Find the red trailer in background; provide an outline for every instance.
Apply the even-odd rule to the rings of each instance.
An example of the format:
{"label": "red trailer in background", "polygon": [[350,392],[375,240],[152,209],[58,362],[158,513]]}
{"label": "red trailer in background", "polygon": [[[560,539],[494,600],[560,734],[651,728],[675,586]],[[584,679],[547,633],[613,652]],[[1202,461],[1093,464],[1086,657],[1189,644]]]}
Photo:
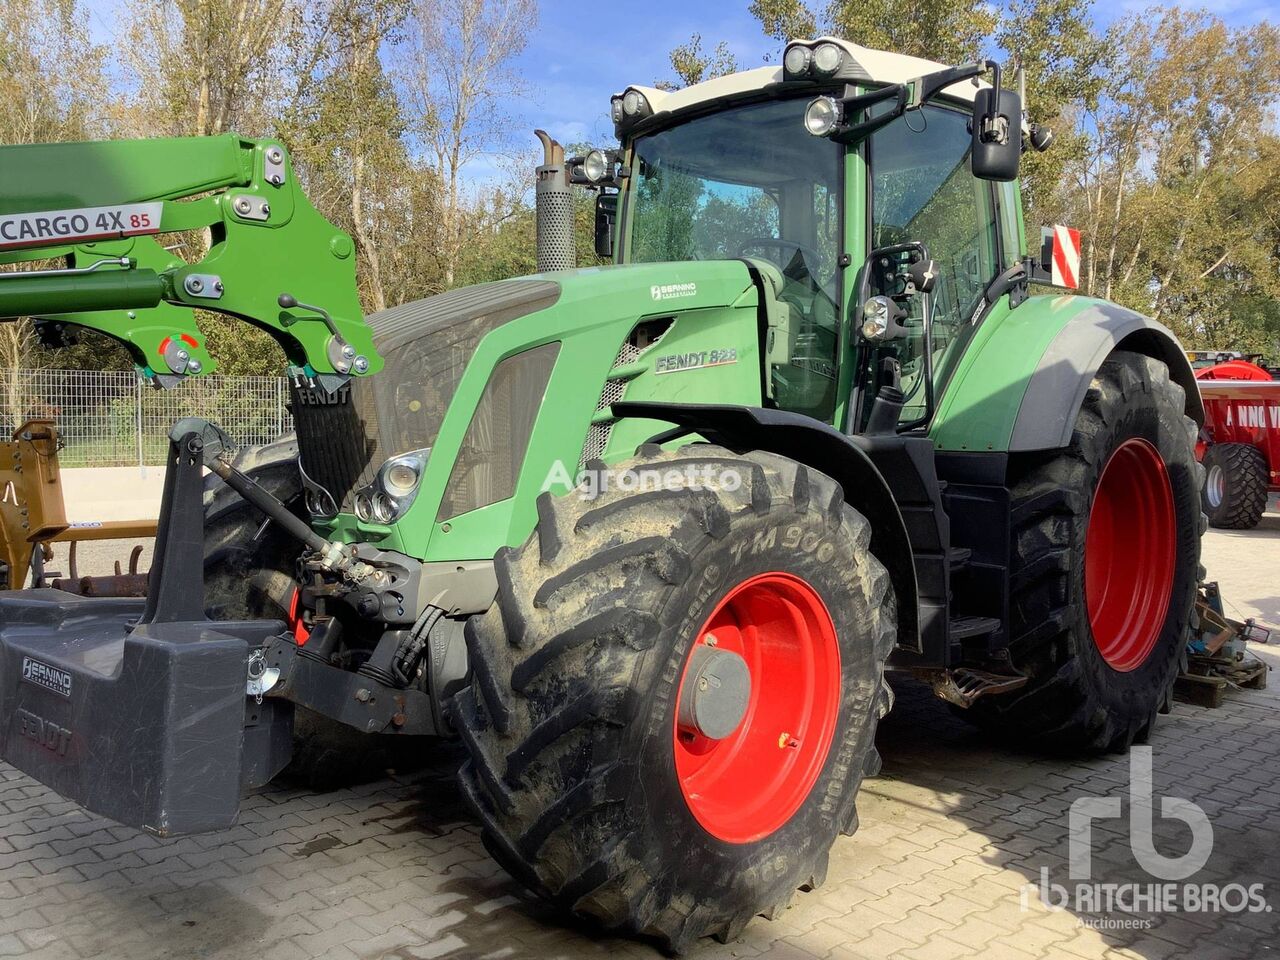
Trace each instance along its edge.
{"label": "red trailer in background", "polygon": [[1196,452],[1207,471],[1202,501],[1212,527],[1242,529],[1255,528],[1266,509],[1270,493],[1280,492],[1280,385],[1267,370],[1248,360],[1233,357],[1214,364],[1199,365],[1196,374],[1206,411],[1206,422]]}

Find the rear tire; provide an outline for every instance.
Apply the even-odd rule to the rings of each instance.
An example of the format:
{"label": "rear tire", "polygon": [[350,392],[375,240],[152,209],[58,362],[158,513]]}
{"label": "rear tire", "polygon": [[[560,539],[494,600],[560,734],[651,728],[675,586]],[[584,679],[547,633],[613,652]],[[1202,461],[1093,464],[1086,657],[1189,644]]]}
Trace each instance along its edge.
{"label": "rear tire", "polygon": [[1257,526],[1265,511],[1268,499],[1269,471],[1267,461],[1261,451],[1247,444],[1235,443],[1210,444],[1205,453],[1203,463],[1206,474],[1203,495],[1204,510],[1212,527],[1226,529],[1251,529]]}
{"label": "rear tire", "polygon": [[[1200,510],[1201,468],[1194,458],[1195,423],[1184,415],[1184,394],[1163,363],[1141,355],[1118,350],[1099,368],[1078,417],[1069,448],[1011,465],[1011,589],[1010,660],[1031,679],[1020,691],[978,701],[965,715],[995,732],[1039,747],[1073,752],[1122,751],[1148,734],[1158,711],[1168,711],[1173,683],[1185,658],[1196,594],[1203,519]],[[1121,482],[1126,468],[1136,475],[1167,475],[1168,494],[1136,487],[1131,504],[1161,501],[1169,508],[1162,523],[1146,523],[1138,506],[1135,519],[1120,518],[1118,530],[1133,529],[1146,546],[1107,534],[1086,545],[1103,475],[1117,450]],[[1097,586],[1087,561],[1111,571],[1131,595],[1118,595],[1113,581],[1110,607],[1098,608],[1108,597],[1099,589],[1091,609],[1085,579]],[[1157,591],[1168,590],[1162,606]]]}
{"label": "rear tire", "polygon": [[[512,875],[563,909],[615,931],[652,937],[680,952],[705,934],[731,939],[759,912],[771,916],[788,904],[798,887],[821,884],[833,840],[856,829],[855,797],[863,777],[879,770],[873,731],[889,704],[882,668],[896,635],[896,610],[886,570],[869,551],[870,524],[844,502],[836,482],[792,461],[761,452],[741,456],[700,443],[669,454],[650,446],[616,469],[663,477],[663,489],[608,490],[595,499],[539,497],[537,530],[522,547],[497,554],[499,593],[495,607],[466,625],[472,684],[454,699],[452,716],[470,758],[461,771],[462,792],[481,821],[486,846]],[[752,665],[749,713],[723,740],[703,739],[675,721],[690,686],[685,674],[691,650],[705,651],[712,622],[720,635],[715,650],[741,648]],[[788,652],[780,662],[756,654],[745,638],[766,636],[783,622]],[[807,687],[782,700],[781,672],[808,664]],[[721,750],[699,771],[714,771],[695,782],[688,757]],[[746,595],[761,600],[762,619],[727,604]],[[821,669],[823,642],[838,650],[834,675]],[[826,702],[830,710],[805,714],[801,704]],[[691,486],[686,470],[712,468]],[[818,623],[832,624],[829,635],[809,630]],[[796,612],[821,609],[812,620]],[[736,798],[716,807],[716,796]]]}
{"label": "rear tire", "polygon": [[[266,523],[261,513],[212,474],[205,478],[205,543],[204,566],[206,615],[215,620],[270,619],[289,620],[289,609],[297,583],[294,563],[302,550],[297,541],[274,524]],[[304,707],[295,706],[292,761],[279,776],[315,791],[327,791],[382,778],[390,767],[410,767],[421,748],[419,739],[381,737],[365,734]],[[289,434],[272,443],[238,451],[233,465],[307,520],[295,435]]]}

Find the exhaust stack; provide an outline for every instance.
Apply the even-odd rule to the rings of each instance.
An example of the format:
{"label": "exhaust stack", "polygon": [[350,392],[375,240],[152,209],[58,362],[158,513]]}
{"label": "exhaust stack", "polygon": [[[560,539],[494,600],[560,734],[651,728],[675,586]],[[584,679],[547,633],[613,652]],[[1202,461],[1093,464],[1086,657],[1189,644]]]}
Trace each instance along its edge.
{"label": "exhaust stack", "polygon": [[542,143],[544,150],[544,163],[536,168],[535,205],[536,229],[536,260],[538,273],[576,267],[573,197],[565,160],[564,148],[543,130],[535,130],[535,134]]}

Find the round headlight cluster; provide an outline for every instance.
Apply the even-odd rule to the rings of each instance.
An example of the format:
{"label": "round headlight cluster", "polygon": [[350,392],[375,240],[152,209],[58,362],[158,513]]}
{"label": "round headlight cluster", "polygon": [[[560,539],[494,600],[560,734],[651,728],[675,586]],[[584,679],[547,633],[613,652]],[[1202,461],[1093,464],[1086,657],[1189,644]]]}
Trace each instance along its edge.
{"label": "round headlight cluster", "polygon": [[835,73],[839,68],[843,59],[843,51],[835,43],[825,42],[814,49],[812,59],[814,72],[823,75],[830,75]]}
{"label": "round headlight cluster", "polygon": [[835,99],[829,95],[817,98],[810,102],[805,111],[804,119],[806,130],[814,136],[828,136],[840,121],[840,109]]}
{"label": "round headlight cluster", "polygon": [[808,47],[798,44],[793,44],[786,49],[783,62],[785,73],[793,75],[804,74],[809,68],[812,57],[812,51]]}
{"label": "round headlight cluster", "polygon": [[645,99],[639,91],[632,89],[626,91],[622,99],[623,112],[626,117],[633,118],[639,115],[646,105]]}
{"label": "round headlight cluster", "polygon": [[384,463],[373,482],[358,491],[353,501],[354,512],[362,522],[388,524],[398,520],[415,501],[430,451],[428,447],[423,449],[395,456]]}
{"label": "round headlight cluster", "polygon": [[784,78],[789,79],[802,79],[806,78],[823,79],[831,77],[839,72],[845,61],[845,51],[835,42],[825,41],[813,47],[801,42],[792,43],[786,49],[783,56]]}

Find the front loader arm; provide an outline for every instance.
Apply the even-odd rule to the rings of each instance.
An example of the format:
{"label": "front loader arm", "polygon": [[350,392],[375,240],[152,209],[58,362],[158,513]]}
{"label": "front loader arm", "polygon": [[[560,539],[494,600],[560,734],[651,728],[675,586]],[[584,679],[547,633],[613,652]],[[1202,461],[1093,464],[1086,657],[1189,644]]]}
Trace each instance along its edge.
{"label": "front loader arm", "polygon": [[[382,367],[358,302],[353,241],[319,214],[301,190],[285,149],[277,143],[227,135],[217,137],[0,147],[0,265],[65,257],[65,270],[0,272],[0,318],[30,316],[55,324],[72,324],[98,330],[125,344],[142,374],[162,385],[215,369],[193,315],[196,308],[235,316],[266,330],[281,346],[290,365],[329,389]],[[157,236],[208,231],[209,245],[204,257],[189,263]]]}

